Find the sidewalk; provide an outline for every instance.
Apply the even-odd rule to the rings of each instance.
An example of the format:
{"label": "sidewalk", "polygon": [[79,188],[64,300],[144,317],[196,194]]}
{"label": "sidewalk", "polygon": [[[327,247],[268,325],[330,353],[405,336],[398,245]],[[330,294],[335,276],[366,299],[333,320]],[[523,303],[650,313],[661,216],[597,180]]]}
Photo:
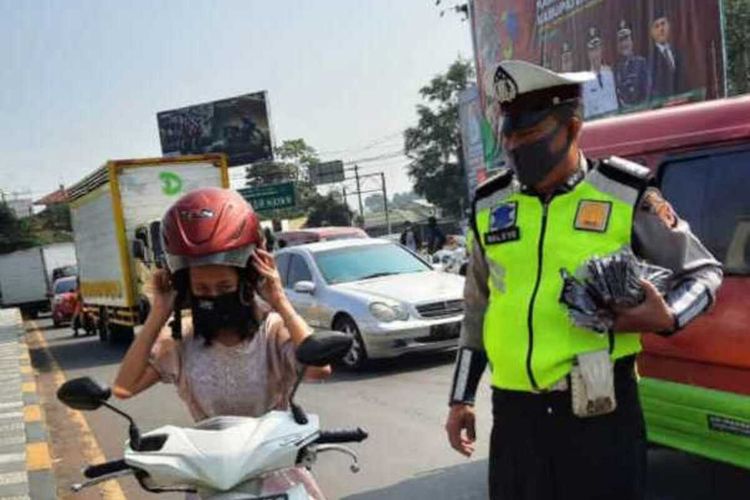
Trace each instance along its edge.
{"label": "sidewalk", "polygon": [[46,432],[36,391],[36,385],[32,373],[28,351],[25,343],[23,322],[20,313],[17,309],[0,309],[0,500],[20,499],[49,500],[56,498],[54,476],[51,469],[51,462]]}

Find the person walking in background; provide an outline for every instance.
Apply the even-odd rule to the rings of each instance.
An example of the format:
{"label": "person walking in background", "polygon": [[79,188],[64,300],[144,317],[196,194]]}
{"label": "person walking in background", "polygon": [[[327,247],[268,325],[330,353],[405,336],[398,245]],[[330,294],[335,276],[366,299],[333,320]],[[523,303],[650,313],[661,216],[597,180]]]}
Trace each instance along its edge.
{"label": "person walking in background", "polygon": [[622,107],[639,105],[644,102],[648,96],[649,82],[648,64],[645,58],[634,53],[634,46],[631,27],[624,18],[620,23],[617,33],[617,44],[619,57],[614,70],[617,96]]}
{"label": "person walking in background", "polygon": [[430,255],[443,248],[446,242],[446,238],[443,232],[438,225],[435,217],[431,216],[428,220],[427,235],[427,250]]}
{"label": "person walking in background", "polygon": [[414,230],[411,222],[407,220],[404,224],[404,229],[401,234],[400,241],[402,245],[410,249],[411,251],[416,252],[421,248],[421,241],[418,235]]}

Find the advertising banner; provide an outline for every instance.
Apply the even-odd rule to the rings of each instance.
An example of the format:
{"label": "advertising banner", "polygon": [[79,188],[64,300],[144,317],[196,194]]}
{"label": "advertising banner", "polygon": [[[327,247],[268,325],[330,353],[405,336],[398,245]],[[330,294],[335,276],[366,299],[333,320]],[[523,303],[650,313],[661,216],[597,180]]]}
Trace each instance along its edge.
{"label": "advertising banner", "polygon": [[228,154],[228,166],[242,165],[273,160],[273,147],[270,130],[267,97],[266,92],[257,92],[236,97],[158,113],[157,118],[163,155],[167,156],[212,153],[219,152]]}
{"label": "advertising banner", "polygon": [[[499,109],[486,101],[482,84],[485,71],[496,63],[506,59],[520,59],[539,64],[558,72],[592,71],[597,77],[584,85],[584,113],[587,120],[647,109],[715,98],[724,96],[724,71],[720,0],[472,0],[470,4],[473,38],[485,129],[492,132],[498,128]],[[491,132],[485,143],[485,162],[491,162],[499,153]]]}
{"label": "advertising banner", "polygon": [[470,85],[459,94],[459,116],[465,172],[467,179],[467,186],[470,199],[478,185],[487,178],[487,170],[484,161],[482,130],[482,114],[478,88],[474,85]]}

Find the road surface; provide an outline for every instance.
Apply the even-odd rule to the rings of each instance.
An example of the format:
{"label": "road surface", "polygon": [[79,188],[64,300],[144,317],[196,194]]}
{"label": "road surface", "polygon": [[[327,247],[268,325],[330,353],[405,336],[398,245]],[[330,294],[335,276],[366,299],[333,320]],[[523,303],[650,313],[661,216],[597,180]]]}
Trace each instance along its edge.
{"label": "road surface", "polygon": [[[370,438],[356,448],[360,454],[362,470],[357,474],[350,473],[348,458],[338,454],[322,455],[314,470],[324,491],[330,499],[368,500],[395,498],[414,500],[458,499],[482,499],[488,497],[485,482],[487,449],[490,419],[489,392],[485,383],[478,397],[478,449],[473,460],[464,459],[449,448],[443,431],[448,389],[451,377],[453,354],[406,357],[392,362],[380,363],[360,374],[338,373],[324,383],[302,385],[298,400],[307,411],[320,415],[323,427],[330,428],[361,426],[370,433]],[[78,435],[84,432],[79,424],[70,422],[70,413],[54,400],[53,371],[67,379],[88,375],[106,382],[112,382],[125,347],[101,344],[96,337],[72,338],[69,328],[53,329],[49,320],[41,320],[37,323],[46,341],[47,348],[32,350],[32,361],[41,371],[40,382],[56,459],[56,471],[61,494],[65,485],[80,479],[80,470],[85,461],[85,448],[92,442],[79,443]],[[654,449],[649,452],[649,499],[746,499],[750,497],[750,472],[665,449]],[[136,419],[143,431],[165,424],[189,425],[191,419],[171,386],[160,384],[146,393],[118,405]],[[120,458],[128,424],[121,418],[105,409],[84,415],[96,445],[108,459]],[[152,498],[132,479],[122,479],[119,484],[126,498]],[[180,494],[158,495],[161,499],[184,498]],[[100,498],[93,491],[91,495],[77,498]]]}

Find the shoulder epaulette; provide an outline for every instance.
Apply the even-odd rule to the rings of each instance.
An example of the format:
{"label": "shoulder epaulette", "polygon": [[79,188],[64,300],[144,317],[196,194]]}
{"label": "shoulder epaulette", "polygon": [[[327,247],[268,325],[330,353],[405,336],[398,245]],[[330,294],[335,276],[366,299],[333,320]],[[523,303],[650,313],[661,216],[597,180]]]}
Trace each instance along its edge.
{"label": "shoulder epaulette", "polygon": [[615,156],[612,156],[599,163],[598,169],[602,174],[611,179],[639,190],[643,189],[648,185],[650,174],[650,170],[646,167],[638,163]]}
{"label": "shoulder epaulette", "polygon": [[511,169],[504,168],[477,186],[475,193],[475,201],[486,197],[496,192],[509,186],[513,180],[513,173]]}

